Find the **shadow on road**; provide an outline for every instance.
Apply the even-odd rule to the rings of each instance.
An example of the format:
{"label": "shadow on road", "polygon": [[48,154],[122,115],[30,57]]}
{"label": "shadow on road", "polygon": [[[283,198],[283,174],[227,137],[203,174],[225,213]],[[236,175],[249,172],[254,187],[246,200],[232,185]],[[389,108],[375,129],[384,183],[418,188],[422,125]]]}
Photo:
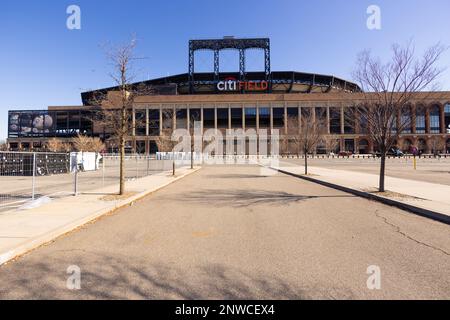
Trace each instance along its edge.
{"label": "shadow on road", "polygon": [[[315,296],[327,296],[326,286],[321,285],[307,286],[300,288],[277,277],[272,274],[250,273],[216,264],[197,266],[186,266],[182,269],[170,265],[159,263],[150,263],[137,257],[126,257],[120,258],[82,251],[63,251],[65,259],[55,259],[53,255],[62,251],[56,251],[50,256],[39,256],[39,262],[27,261],[22,260],[7,266],[0,268],[0,276],[2,283],[0,294],[0,299],[157,299],[309,299]],[[78,265],[81,270],[81,290],[69,290],[66,286],[66,282],[69,276],[66,272],[69,265]],[[353,294],[346,289],[342,288],[338,290],[342,296],[349,297]]]}
{"label": "shadow on road", "polygon": [[177,195],[176,199],[172,199],[172,201],[191,202],[207,205],[211,205],[211,203],[221,206],[242,207],[258,205],[286,205],[312,199],[321,198],[355,197],[352,195],[308,196],[279,191],[253,190],[244,189],[240,190],[230,190],[226,189],[222,190],[211,189],[195,192],[191,192],[181,195]]}
{"label": "shadow on road", "polygon": [[263,178],[267,178],[267,176],[261,175],[243,174],[222,174],[218,175],[208,175],[207,178],[210,179],[250,179]]}

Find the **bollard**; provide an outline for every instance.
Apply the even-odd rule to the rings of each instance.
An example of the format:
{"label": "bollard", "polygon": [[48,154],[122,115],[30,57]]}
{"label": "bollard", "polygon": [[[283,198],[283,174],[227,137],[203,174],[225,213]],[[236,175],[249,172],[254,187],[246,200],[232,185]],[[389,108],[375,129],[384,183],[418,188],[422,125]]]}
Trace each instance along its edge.
{"label": "bollard", "polygon": [[136,178],[137,180],[139,175],[138,166],[138,157],[136,153],[136,163],[135,161],[136,169]]}
{"label": "bollard", "polygon": [[74,196],[77,196],[78,192],[78,163],[77,166],[75,170],[74,179]]}
{"label": "bollard", "polygon": [[102,187],[104,187],[105,177],[105,163],[106,159],[104,156],[102,159]]}
{"label": "bollard", "polygon": [[35,184],[36,166],[36,153],[33,153],[33,164],[32,171],[33,169],[32,176],[32,200],[35,200]]}

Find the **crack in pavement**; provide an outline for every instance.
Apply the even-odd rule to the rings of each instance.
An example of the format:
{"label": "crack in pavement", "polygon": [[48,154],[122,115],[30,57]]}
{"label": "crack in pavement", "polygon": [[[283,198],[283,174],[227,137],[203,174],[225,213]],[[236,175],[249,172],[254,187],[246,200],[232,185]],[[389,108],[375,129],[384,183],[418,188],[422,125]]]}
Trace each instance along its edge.
{"label": "crack in pavement", "polygon": [[438,251],[450,257],[450,253],[442,249],[426,243],[418,240],[406,234],[405,232],[401,231],[400,227],[390,222],[389,222],[387,218],[381,215],[380,215],[378,210],[376,210],[375,213],[376,217],[381,218],[384,222],[386,224],[396,229],[395,231],[404,237],[416,243]]}

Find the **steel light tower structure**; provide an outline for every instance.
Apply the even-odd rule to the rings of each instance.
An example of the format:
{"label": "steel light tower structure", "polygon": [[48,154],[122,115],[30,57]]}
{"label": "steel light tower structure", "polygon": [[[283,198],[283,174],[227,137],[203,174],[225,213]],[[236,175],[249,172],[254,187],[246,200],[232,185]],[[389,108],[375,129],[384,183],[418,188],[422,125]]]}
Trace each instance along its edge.
{"label": "steel light tower structure", "polygon": [[270,57],[270,38],[242,38],[240,39],[232,37],[225,37],[222,39],[190,40],[189,43],[189,83],[190,93],[194,93],[195,71],[195,52],[199,50],[210,50],[214,52],[214,80],[219,82],[220,64],[220,51],[227,49],[239,50],[239,76],[241,81],[246,80],[246,60],[245,53],[247,49],[259,49],[264,50],[265,80],[269,82],[269,91],[270,89],[271,66]]}

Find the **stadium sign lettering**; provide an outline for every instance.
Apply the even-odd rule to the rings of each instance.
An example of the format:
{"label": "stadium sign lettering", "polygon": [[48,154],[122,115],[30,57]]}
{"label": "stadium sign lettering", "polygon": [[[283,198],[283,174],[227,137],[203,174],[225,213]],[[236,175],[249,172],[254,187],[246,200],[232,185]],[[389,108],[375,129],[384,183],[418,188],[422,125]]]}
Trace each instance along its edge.
{"label": "stadium sign lettering", "polygon": [[239,81],[234,78],[230,77],[224,80],[217,83],[217,89],[220,91],[242,91],[240,90],[249,91],[263,91],[267,89],[268,87],[268,82],[266,81],[254,82],[256,81]]}

